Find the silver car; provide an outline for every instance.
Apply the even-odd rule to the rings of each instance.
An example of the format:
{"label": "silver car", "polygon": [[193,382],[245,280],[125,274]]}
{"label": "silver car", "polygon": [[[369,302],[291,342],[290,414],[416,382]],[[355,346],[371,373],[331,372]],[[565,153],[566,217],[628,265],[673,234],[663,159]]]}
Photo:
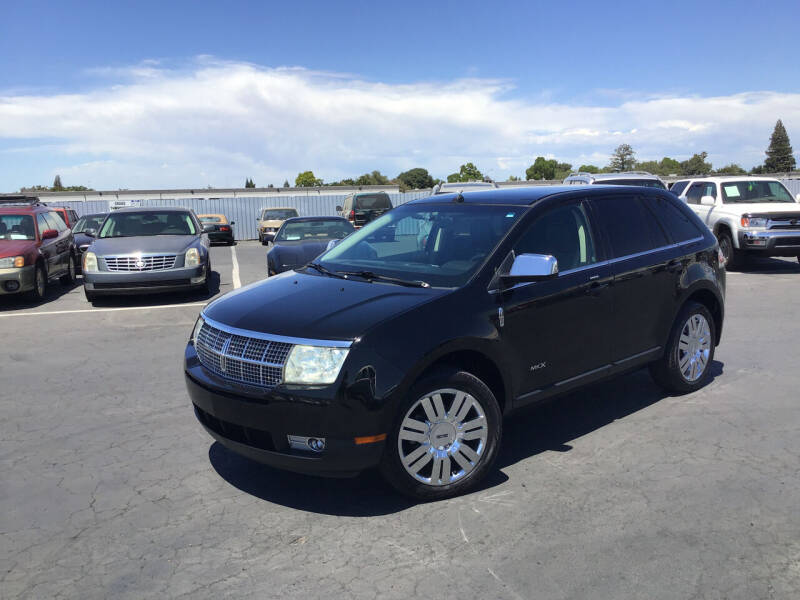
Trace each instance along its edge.
{"label": "silver car", "polygon": [[563,180],[564,185],[589,185],[594,184],[617,185],[636,186],[651,187],[661,189],[668,189],[662,180],[657,176],[645,171],[629,171],[627,172],[605,173],[593,173],[581,172],[573,173]]}

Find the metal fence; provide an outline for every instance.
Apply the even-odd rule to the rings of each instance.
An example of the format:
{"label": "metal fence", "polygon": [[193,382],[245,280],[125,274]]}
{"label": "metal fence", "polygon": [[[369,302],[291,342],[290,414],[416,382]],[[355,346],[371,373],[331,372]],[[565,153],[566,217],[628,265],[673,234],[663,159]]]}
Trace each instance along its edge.
{"label": "metal fence", "polygon": [[[248,197],[157,199],[145,199],[133,204],[141,207],[178,206],[194,210],[196,214],[222,214],[235,223],[233,229],[237,240],[257,239],[257,220],[263,208],[294,207],[301,216],[317,216],[336,215],[336,207],[344,202],[344,195],[290,196],[277,197]],[[109,208],[109,201],[46,201],[49,206],[63,206],[75,209],[79,216],[95,213],[107,212]],[[430,196],[430,190],[388,194],[394,207],[416,199]]]}

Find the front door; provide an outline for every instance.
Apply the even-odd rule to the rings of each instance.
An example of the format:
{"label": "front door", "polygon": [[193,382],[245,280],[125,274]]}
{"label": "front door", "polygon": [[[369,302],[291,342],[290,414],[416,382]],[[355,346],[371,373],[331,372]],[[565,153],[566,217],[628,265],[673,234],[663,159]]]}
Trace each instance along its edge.
{"label": "front door", "polygon": [[500,334],[512,351],[516,384],[515,394],[523,401],[554,385],[561,385],[606,366],[610,358],[611,274],[607,264],[601,264],[602,250],[598,245],[583,203],[577,201],[553,208],[536,218],[521,235],[514,247],[514,254],[548,254],[557,258],[559,270],[557,277],[543,281],[519,284],[502,292],[500,300],[504,319]]}

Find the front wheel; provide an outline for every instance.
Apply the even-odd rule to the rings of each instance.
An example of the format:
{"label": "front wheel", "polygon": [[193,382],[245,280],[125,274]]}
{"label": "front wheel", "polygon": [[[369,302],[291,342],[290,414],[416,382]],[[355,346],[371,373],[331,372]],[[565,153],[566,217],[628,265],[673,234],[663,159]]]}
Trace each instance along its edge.
{"label": "front wheel", "polygon": [[36,265],[34,275],[34,287],[29,293],[29,298],[36,302],[41,302],[45,298],[47,290],[47,275],[43,266],[41,263]]}
{"label": "front wheel", "polygon": [[725,267],[728,268],[735,267],[739,265],[741,261],[741,253],[734,248],[731,236],[727,231],[722,231],[717,236],[717,237],[721,251],[725,259]]}
{"label": "front wheel", "polygon": [[476,486],[487,475],[496,459],[502,434],[502,417],[498,403],[490,389],[478,378],[467,372],[449,368],[416,384],[400,407],[398,418],[388,438],[381,466],[382,473],[386,480],[400,492],[417,500],[435,500],[459,495]]}
{"label": "front wheel", "polygon": [[68,261],[68,269],[66,274],[60,277],[60,283],[63,285],[71,285],[76,279],[76,260],[74,255],[70,254]]}
{"label": "front wheel", "polygon": [[654,380],[668,391],[681,394],[694,391],[705,385],[710,375],[710,366],[715,353],[716,326],[713,318],[706,306],[696,302],[688,302],[681,310],[673,326],[663,357],[650,365],[650,371]]}

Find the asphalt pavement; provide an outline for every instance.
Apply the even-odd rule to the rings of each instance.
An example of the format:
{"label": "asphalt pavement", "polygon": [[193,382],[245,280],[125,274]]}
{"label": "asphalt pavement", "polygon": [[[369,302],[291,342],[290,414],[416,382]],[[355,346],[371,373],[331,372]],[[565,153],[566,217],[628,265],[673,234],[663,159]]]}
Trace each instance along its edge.
{"label": "asphalt pavement", "polygon": [[[195,318],[209,297],[176,295],[109,299],[92,308],[80,287],[51,286],[46,303],[35,306],[0,297],[0,598],[177,598],[406,598],[421,597],[502,598],[719,598],[800,598],[800,264],[793,260],[762,259],[728,275],[727,317],[710,384],[692,395],[667,396],[642,371],[611,380],[510,417],[496,470],[480,490],[457,499],[418,505],[396,495],[374,472],[343,480],[314,478],[274,470],[233,454],[214,442],[196,421],[184,387],[181,360]],[[216,295],[264,277],[266,249],[252,241],[212,249]]]}

